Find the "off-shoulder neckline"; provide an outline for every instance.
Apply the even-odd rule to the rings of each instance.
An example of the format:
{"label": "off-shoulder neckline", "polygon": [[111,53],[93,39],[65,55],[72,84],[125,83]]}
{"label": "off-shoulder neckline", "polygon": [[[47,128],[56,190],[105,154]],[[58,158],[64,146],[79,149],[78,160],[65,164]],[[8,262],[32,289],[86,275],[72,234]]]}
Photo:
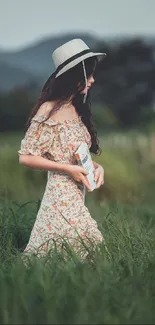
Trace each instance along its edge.
{"label": "off-shoulder neckline", "polygon": [[[73,119],[56,120],[55,120],[50,117],[45,121],[45,123],[57,125],[55,124],[64,124],[65,122],[68,123],[78,123],[82,121],[81,117],[82,116],[78,115],[79,116]],[[31,119],[39,122],[44,121],[44,119],[48,116],[46,116],[42,114],[41,116],[41,114],[37,116],[38,115],[36,115]]]}

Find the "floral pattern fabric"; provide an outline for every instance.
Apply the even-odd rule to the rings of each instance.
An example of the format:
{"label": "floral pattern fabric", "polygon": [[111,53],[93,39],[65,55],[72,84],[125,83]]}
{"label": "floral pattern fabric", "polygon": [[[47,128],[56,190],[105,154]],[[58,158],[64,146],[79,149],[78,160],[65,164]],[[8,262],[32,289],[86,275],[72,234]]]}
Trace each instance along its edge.
{"label": "floral pattern fabric", "polygon": [[[45,255],[57,242],[57,247],[62,249],[63,243],[66,242],[81,256],[87,256],[87,250],[83,251],[84,247],[83,243],[89,244],[90,242],[95,246],[103,241],[103,236],[99,230],[96,222],[91,216],[88,209],[85,205],[85,193],[86,189],[83,183],[76,182],[72,177],[65,173],[52,170],[48,172],[47,182],[45,190],[28,243],[23,253],[31,253]],[[45,116],[41,115],[32,117],[31,123],[21,143],[21,147],[17,154],[30,154],[43,157],[57,162],[71,164],[77,164],[74,155],[81,142],[86,141],[90,149],[91,143],[91,137],[85,125],[82,121],[81,117],[71,120],[53,120],[50,118],[44,122]]]}

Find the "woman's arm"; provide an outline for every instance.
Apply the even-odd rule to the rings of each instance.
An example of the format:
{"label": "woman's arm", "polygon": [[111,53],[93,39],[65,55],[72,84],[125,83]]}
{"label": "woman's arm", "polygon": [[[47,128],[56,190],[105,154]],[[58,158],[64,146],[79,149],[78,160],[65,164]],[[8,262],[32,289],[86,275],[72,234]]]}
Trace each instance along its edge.
{"label": "woman's arm", "polygon": [[[42,156],[30,155],[20,154],[19,161],[19,163],[29,167],[43,170],[48,171],[55,171],[62,172],[69,175],[69,176],[73,177],[76,181],[81,182],[90,190],[90,185],[86,177],[84,177],[87,173],[81,166],[63,163],[55,162],[45,158],[41,157]],[[78,181],[77,179],[78,176]]]}
{"label": "woman's arm", "polygon": [[31,168],[34,168],[47,171],[53,171],[53,170],[67,173],[68,172],[69,164],[66,164],[55,162],[51,160],[44,158],[40,156],[30,155],[26,155],[23,154],[19,155],[19,163],[23,165],[27,166]]}

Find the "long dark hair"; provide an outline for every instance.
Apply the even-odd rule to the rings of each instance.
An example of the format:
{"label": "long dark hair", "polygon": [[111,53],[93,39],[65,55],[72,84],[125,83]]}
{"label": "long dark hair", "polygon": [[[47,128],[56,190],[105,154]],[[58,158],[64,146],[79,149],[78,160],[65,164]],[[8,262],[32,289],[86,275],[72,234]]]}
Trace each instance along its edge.
{"label": "long dark hair", "polygon": [[[75,66],[59,76],[59,77],[55,78],[55,73],[52,74],[46,82],[42,89],[41,94],[39,98],[30,115],[26,124],[26,131],[30,125],[31,120],[35,115],[42,104],[49,101],[56,101],[55,105],[52,108],[49,112],[47,118],[43,121],[46,121],[55,111],[59,110],[62,105],[65,104],[73,95],[72,104],[76,110],[76,111],[81,118],[83,122],[87,128],[91,136],[92,144],[90,150],[93,154],[100,155],[102,150],[99,146],[99,141],[97,137],[97,132],[95,128],[95,125],[92,119],[91,104],[90,94],[90,90],[88,91],[87,98],[85,103],[83,103],[83,97],[84,95],[80,93],[85,87],[85,82],[84,73],[83,69],[82,62],[81,62]],[[95,56],[84,60],[86,71],[87,78],[95,74],[95,69],[97,61],[97,57]]]}

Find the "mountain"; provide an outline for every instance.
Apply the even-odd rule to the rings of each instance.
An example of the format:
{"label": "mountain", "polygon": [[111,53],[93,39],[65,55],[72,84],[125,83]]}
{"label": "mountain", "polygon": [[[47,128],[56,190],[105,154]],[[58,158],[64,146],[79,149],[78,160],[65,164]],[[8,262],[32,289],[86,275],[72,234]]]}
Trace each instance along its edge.
{"label": "mountain", "polygon": [[16,87],[28,84],[30,80],[32,81],[36,79],[36,76],[35,76],[29,72],[21,68],[15,67],[8,63],[3,62],[5,61],[0,61],[0,90],[1,92],[8,91]]}
{"label": "mountain", "polygon": [[[54,70],[52,59],[52,52],[58,47],[64,43],[72,39],[76,38],[80,38],[84,40],[88,46],[94,51],[99,41],[105,41],[111,43],[118,43],[122,40],[131,37],[122,37],[106,38],[102,39],[92,35],[84,33],[81,34],[77,33],[67,34],[44,39],[23,49],[15,51],[6,51],[0,49],[0,91],[7,91],[12,89],[15,87],[33,82],[37,84],[39,88],[42,86],[49,76]],[[150,42],[155,44],[155,40],[148,37],[149,38],[144,38],[145,41],[150,40]]]}
{"label": "mountain", "polygon": [[90,35],[84,34],[81,35],[77,34],[67,34],[67,35],[45,39],[21,50],[8,52],[4,51],[0,51],[0,91],[11,89],[24,82],[29,80],[36,79],[39,85],[43,83],[49,76],[54,70],[54,66],[52,60],[52,53],[54,49],[66,42],[74,38],[82,38],[86,43],[89,47],[94,48],[97,42],[96,38]]}

